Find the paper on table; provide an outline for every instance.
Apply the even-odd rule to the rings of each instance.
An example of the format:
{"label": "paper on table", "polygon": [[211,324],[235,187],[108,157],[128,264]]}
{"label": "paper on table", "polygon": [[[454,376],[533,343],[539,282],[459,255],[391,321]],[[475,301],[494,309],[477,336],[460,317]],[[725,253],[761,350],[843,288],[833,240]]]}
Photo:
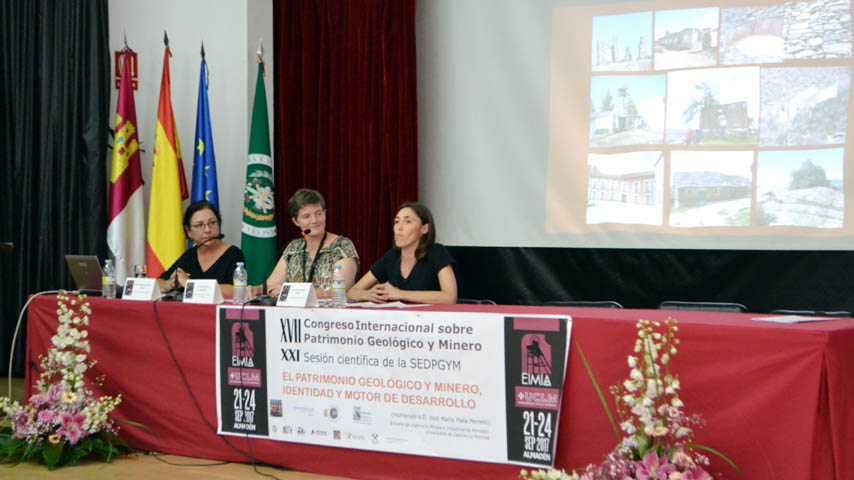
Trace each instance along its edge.
{"label": "paper on table", "polygon": [[753,320],[787,324],[798,323],[813,322],[833,320],[838,320],[838,317],[819,317],[795,315],[785,315],[783,316],[753,317]]}

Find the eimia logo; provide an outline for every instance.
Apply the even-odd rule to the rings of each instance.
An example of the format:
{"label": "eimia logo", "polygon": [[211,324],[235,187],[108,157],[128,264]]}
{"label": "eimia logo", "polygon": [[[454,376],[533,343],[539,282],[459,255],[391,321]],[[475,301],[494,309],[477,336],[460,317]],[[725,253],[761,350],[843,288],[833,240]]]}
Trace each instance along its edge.
{"label": "eimia logo", "polygon": [[550,376],[551,372],[551,347],[547,342],[543,334],[528,334],[522,337],[522,355],[521,362],[522,366],[521,381],[523,385],[551,386]]}
{"label": "eimia logo", "polygon": [[238,357],[254,357],[254,336],[251,330],[245,322],[234,323],[231,328],[232,344],[232,348],[233,356]]}

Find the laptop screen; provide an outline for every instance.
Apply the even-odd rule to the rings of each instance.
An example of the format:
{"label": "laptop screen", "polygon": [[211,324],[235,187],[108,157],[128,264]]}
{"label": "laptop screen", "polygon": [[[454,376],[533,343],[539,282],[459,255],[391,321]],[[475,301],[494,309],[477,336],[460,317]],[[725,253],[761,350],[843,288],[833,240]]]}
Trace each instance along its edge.
{"label": "laptop screen", "polygon": [[97,256],[91,255],[65,255],[66,260],[76,285],[77,290],[94,293],[96,292],[100,293],[102,288],[101,279],[102,272]]}

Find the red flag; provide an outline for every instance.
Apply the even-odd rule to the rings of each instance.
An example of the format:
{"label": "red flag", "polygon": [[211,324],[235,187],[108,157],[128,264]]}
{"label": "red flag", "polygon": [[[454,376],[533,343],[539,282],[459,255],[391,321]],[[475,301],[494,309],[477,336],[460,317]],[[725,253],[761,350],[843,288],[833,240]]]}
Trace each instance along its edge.
{"label": "red flag", "polygon": [[145,263],[145,239],[142,179],[138,140],[136,115],[130,73],[130,61],[131,51],[127,48],[121,56],[123,58],[118,97],[115,129],[110,178],[110,188],[107,235],[107,243],[115,261],[117,282],[122,285],[133,265]]}

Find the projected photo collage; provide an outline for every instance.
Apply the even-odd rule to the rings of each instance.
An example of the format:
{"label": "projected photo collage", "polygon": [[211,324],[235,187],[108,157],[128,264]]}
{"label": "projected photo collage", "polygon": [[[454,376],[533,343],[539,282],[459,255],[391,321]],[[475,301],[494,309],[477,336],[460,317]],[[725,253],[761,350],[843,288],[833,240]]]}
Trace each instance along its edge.
{"label": "projected photo collage", "polygon": [[589,134],[588,170],[586,224],[638,224],[676,227],[759,226],[791,226],[827,229],[843,229],[844,202],[843,177],[852,62],[851,1],[827,0],[754,7],[732,8],[709,7],[593,16],[590,89]]}

